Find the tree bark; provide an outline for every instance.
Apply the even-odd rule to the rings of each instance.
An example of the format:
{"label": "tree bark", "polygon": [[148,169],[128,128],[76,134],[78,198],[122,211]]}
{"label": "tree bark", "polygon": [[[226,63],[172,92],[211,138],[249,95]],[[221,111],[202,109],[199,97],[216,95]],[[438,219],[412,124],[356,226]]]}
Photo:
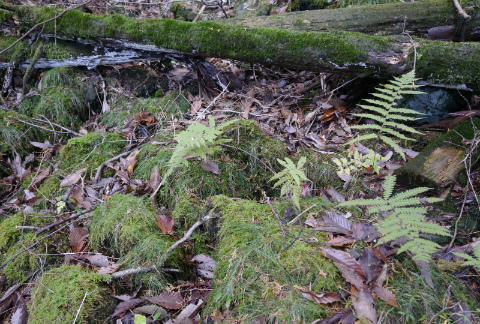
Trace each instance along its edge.
{"label": "tree bark", "polygon": [[472,18],[463,24],[452,1],[438,0],[423,0],[425,1],[391,3],[372,6],[361,6],[330,10],[321,10],[294,12],[283,15],[243,17],[225,20],[224,23],[252,27],[264,27],[308,31],[327,31],[338,30],[360,32],[376,36],[397,35],[407,32],[411,35],[429,39],[438,37],[437,33],[440,28],[447,31],[441,34],[442,39],[460,40],[464,32],[465,41],[480,41],[478,30],[480,26],[480,10],[470,11]]}
{"label": "tree bark", "polygon": [[[149,51],[167,51],[205,57],[217,57],[303,70],[336,72],[366,76],[383,77],[402,74],[412,69],[414,60],[413,47],[409,38],[405,36],[372,36],[354,32],[337,31],[327,32],[311,32],[229,25],[212,22],[192,23],[167,19],[134,19],[119,15],[99,15],[89,14],[78,11],[70,11],[57,20],[56,25],[52,22],[45,24],[44,33],[75,39],[80,38],[100,43],[104,41],[119,40],[122,46],[150,45]],[[416,68],[418,77],[430,83],[460,86],[465,85],[473,90],[480,91],[480,43],[456,43],[416,40],[415,45],[417,52]],[[55,16],[54,8],[41,7],[16,6],[0,2],[0,7],[14,13],[17,19],[21,21],[21,31],[27,30],[37,23]]]}

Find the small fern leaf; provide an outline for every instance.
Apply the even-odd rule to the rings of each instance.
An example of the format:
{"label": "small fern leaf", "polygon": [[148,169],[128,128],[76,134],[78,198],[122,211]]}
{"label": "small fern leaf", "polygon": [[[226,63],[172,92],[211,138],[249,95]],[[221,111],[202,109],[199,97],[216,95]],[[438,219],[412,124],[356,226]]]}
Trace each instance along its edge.
{"label": "small fern leaf", "polygon": [[416,196],[429,190],[430,190],[430,188],[424,187],[417,187],[419,188],[410,189],[406,191],[397,194],[392,198],[392,202],[398,201],[407,198],[411,197]]}
{"label": "small fern leaf", "polygon": [[[362,135],[355,138],[344,144],[344,145],[348,145],[361,141],[371,139],[377,138],[377,135],[375,134],[365,134],[367,135]],[[350,127],[353,128],[353,127],[354,126]]]}
{"label": "small fern leaf", "polygon": [[392,175],[390,176],[385,177],[385,180],[383,184],[384,191],[383,196],[384,199],[387,200],[389,199],[393,191],[395,184],[396,180],[396,176]]}
{"label": "small fern leaf", "polygon": [[[398,128],[407,132],[413,133],[415,134],[424,135],[424,134],[418,131],[413,128],[402,124],[397,122],[398,123],[392,122],[386,122],[385,121],[384,126],[388,126],[396,128]],[[416,117],[415,119],[417,119]]]}
{"label": "small fern leaf", "polygon": [[364,113],[357,113],[359,114],[354,114],[354,116],[359,117],[372,119],[377,121],[381,123],[383,123],[385,119],[384,117],[376,115]]}
{"label": "small fern leaf", "polygon": [[404,160],[406,160],[405,153],[404,155],[403,151],[400,146],[396,143],[390,138],[382,135],[380,138],[381,139],[386,143],[390,145]]}

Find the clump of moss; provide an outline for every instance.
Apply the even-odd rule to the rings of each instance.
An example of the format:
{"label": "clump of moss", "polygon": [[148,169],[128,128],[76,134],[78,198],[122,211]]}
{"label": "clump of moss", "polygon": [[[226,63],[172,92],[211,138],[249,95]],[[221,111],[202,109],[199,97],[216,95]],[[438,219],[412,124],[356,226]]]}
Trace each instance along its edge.
{"label": "clump of moss", "polygon": [[451,313],[447,310],[442,314],[438,314],[444,307],[446,303],[453,304],[461,301],[466,302],[470,310],[475,310],[480,308],[480,304],[472,292],[465,287],[465,285],[453,276],[443,272],[435,265],[431,265],[430,270],[435,289],[430,288],[425,282],[417,266],[414,265],[412,261],[401,256],[396,256],[400,260],[395,260],[394,267],[396,271],[389,281],[389,289],[395,294],[398,305],[396,308],[389,306],[383,300],[378,300],[376,308],[378,313],[384,314],[382,323],[389,324],[394,324],[421,323],[431,319],[435,315],[439,316],[435,323],[439,323],[443,315],[449,317]]}
{"label": "clump of moss", "polygon": [[0,143],[0,152],[8,156],[13,157],[16,152],[22,155],[26,155],[30,153],[31,141],[43,142],[45,139],[49,139],[50,134],[38,128],[30,126],[17,120],[22,120],[30,123],[34,122],[27,116],[25,116],[13,111],[6,111],[0,110],[0,137],[2,140]]}
{"label": "clump of moss", "polygon": [[[15,283],[26,279],[28,275],[36,271],[43,265],[56,263],[62,258],[57,253],[69,251],[68,237],[65,233],[59,232],[46,239],[29,250],[24,252],[6,265],[1,271],[7,278],[10,283]],[[28,214],[22,215],[18,214],[9,218],[1,223],[0,246],[0,263],[5,262],[40,239],[32,231],[16,229],[17,225],[41,226],[51,221],[50,218],[35,214]],[[46,256],[39,256],[39,254],[46,254]]]}
{"label": "clump of moss", "polygon": [[81,168],[87,165],[87,178],[91,178],[97,167],[105,161],[121,153],[125,145],[125,140],[120,134],[106,133],[100,131],[96,131],[83,136],[70,139],[66,145],[60,150],[60,169],[67,173],[72,172]]}
{"label": "clump of moss", "polygon": [[[101,251],[108,255],[124,258],[131,252],[129,259],[125,267],[135,267],[156,264],[164,253],[174,242],[170,235],[162,235],[160,228],[156,225],[155,210],[142,198],[129,195],[114,194],[111,198],[95,210],[90,227],[90,242],[92,250]],[[158,290],[165,286],[166,280],[155,272],[135,276],[132,280],[137,283],[141,281],[148,284],[151,289]],[[167,265],[179,268],[184,268],[182,253],[180,249],[176,249],[167,260]]]}
{"label": "clump of moss", "polygon": [[82,268],[78,266],[63,266],[46,272],[40,279],[32,290],[32,299],[28,305],[29,317],[29,323],[35,324],[72,323],[77,315],[77,310],[79,310],[75,323],[96,323],[100,322],[110,314],[113,309],[113,301],[109,296],[110,292],[108,287],[105,283],[108,277],[107,275],[99,275],[91,271]]}
{"label": "clump of moss", "polygon": [[21,103],[20,112],[29,116],[44,116],[52,122],[70,128],[75,129],[85,120],[88,115],[88,107],[83,93],[75,89],[58,87],[51,89],[44,89],[40,98],[28,98]]}
{"label": "clump of moss", "polygon": [[[298,241],[285,251],[282,232],[275,217],[271,212],[269,206],[251,201],[233,201],[223,196],[212,197],[212,204],[221,215],[221,226],[218,245],[218,262],[215,272],[215,286],[211,297],[209,310],[223,308],[232,308],[235,317],[244,319],[245,323],[249,323],[259,315],[263,315],[270,322],[290,323],[301,322],[311,322],[317,318],[327,316],[330,312],[327,307],[318,305],[302,297],[296,286],[311,287],[317,293],[332,291],[338,291],[337,284],[343,281],[333,263],[321,256],[320,245]],[[294,235],[298,234],[299,227],[284,224],[286,231]],[[321,242],[327,240],[323,233],[313,233],[312,238]],[[285,209],[286,203],[273,203],[273,207],[280,213]],[[319,211],[323,203],[321,199],[315,199],[318,206],[315,211]],[[320,270],[328,274],[322,277]]]}
{"label": "clump of moss", "polygon": [[23,224],[23,217],[20,215],[15,215],[4,219],[0,223],[0,253],[4,253],[8,250],[10,246],[16,242],[22,231],[15,227]]}
{"label": "clump of moss", "polygon": [[[164,205],[173,206],[179,200],[174,198],[181,194],[185,194],[203,199],[213,195],[223,194],[232,197],[237,197],[253,199],[263,191],[270,195],[275,195],[276,191],[272,190],[269,180],[273,175],[263,163],[267,164],[273,169],[279,170],[277,158],[283,158],[287,155],[284,146],[279,140],[266,136],[253,121],[239,121],[239,124],[226,127],[223,137],[233,139],[228,144],[232,147],[223,147],[210,157],[219,167],[222,173],[217,175],[203,170],[198,162],[193,160],[189,168],[178,168],[168,181],[160,189],[158,194],[159,200]],[[155,166],[159,167],[161,174],[167,171],[167,164],[171,156],[171,150],[161,150],[156,146],[146,146],[138,156],[139,166],[134,172],[134,176],[144,180],[148,180]],[[170,193],[176,192],[175,196]],[[240,150],[236,149],[237,145]]]}
{"label": "clump of moss", "polygon": [[44,79],[42,81],[42,95],[25,99],[20,106],[20,112],[26,115],[36,117],[43,115],[51,121],[63,126],[75,129],[88,117],[88,106],[84,94],[85,86],[81,79],[85,76],[82,73],[70,67],[59,67],[46,72]]}

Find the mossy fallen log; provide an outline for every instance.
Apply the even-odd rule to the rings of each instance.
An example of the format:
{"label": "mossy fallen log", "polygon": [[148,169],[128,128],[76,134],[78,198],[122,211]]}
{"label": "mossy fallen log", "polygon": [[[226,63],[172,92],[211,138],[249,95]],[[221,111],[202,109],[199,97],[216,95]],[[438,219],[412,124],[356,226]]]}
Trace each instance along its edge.
{"label": "mossy fallen log", "polygon": [[[372,6],[359,6],[330,10],[319,10],[291,12],[284,15],[258,16],[250,16],[242,15],[238,18],[223,20],[223,23],[253,27],[263,27],[310,31],[327,31],[339,30],[360,32],[373,35],[396,35],[406,32],[419,37],[437,37],[434,27],[451,26],[443,35],[459,39],[462,28],[458,13],[451,0],[424,0],[423,1],[391,3]],[[480,3],[477,7],[469,6],[472,18],[465,23],[465,41],[480,40],[480,35],[474,31],[480,27]]]}
{"label": "mossy fallen log", "polygon": [[[99,42],[103,39],[116,39],[142,44],[155,45],[159,51],[172,50],[182,53],[206,57],[218,57],[312,71],[339,72],[364,76],[383,77],[402,74],[412,68],[414,58],[412,44],[406,36],[371,36],[354,32],[335,31],[327,33],[323,32],[304,32],[266,28],[253,28],[209,22],[190,23],[168,19],[134,19],[119,15],[97,15],[84,13],[76,10],[67,13],[57,20],[56,25],[52,22],[45,24],[44,33],[55,34],[72,39],[80,38]],[[480,43],[452,43],[417,40],[415,45],[418,53],[416,65],[418,77],[435,84],[464,85],[475,90],[480,90]],[[25,31],[32,26],[55,16],[54,8],[41,7],[15,6],[0,2],[0,7],[14,12],[18,19],[22,22],[21,31]]]}

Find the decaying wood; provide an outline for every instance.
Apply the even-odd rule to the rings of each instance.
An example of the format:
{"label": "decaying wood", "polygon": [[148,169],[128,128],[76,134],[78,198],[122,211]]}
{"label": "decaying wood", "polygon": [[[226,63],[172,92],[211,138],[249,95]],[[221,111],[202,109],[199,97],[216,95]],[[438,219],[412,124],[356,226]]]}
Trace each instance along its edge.
{"label": "decaying wood", "polygon": [[[412,44],[406,36],[373,36],[357,33],[340,31],[330,32],[307,32],[228,25],[214,22],[204,22],[192,23],[167,19],[134,19],[116,15],[105,16],[85,13],[73,10],[67,13],[57,20],[56,28],[57,34],[70,39],[82,38],[96,42],[113,39],[122,40],[124,46],[138,47],[147,45],[151,52],[165,52],[204,57],[217,57],[303,70],[333,72],[376,77],[385,77],[404,73],[412,68],[413,64]],[[455,43],[426,41],[420,40],[416,45],[418,54],[417,69],[417,77],[434,84],[447,84],[480,90],[480,44],[471,42],[459,44]],[[55,15],[53,8],[42,8],[15,6],[0,2],[0,7],[14,13],[25,29]],[[53,21],[44,25],[44,33],[53,34],[55,30]],[[30,17],[28,21],[21,21],[24,16]]]}

